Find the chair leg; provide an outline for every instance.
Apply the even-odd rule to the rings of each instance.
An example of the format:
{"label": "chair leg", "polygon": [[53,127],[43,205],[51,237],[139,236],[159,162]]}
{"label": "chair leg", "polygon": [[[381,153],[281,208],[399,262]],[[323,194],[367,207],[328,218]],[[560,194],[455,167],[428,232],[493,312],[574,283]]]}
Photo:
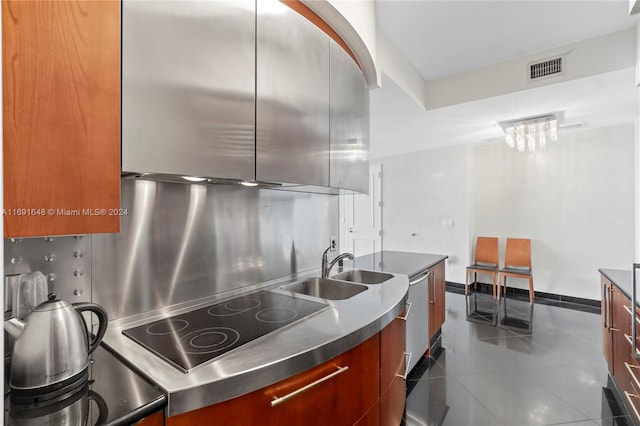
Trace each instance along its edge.
{"label": "chair leg", "polygon": [[478,273],[474,272],[474,290],[477,291],[477,274]]}
{"label": "chair leg", "polygon": [[493,299],[496,299],[496,274],[492,274],[492,283]]}
{"label": "chair leg", "polygon": [[466,271],[465,284],[465,297],[468,293],[469,277],[469,273],[470,272]]}
{"label": "chair leg", "polygon": [[530,304],[533,304],[534,302],[534,297],[533,284],[533,280],[531,275],[529,278],[529,290]]}
{"label": "chair leg", "polygon": [[503,294],[505,294],[506,296],[507,284],[507,276],[504,276],[504,281]]}
{"label": "chair leg", "polygon": [[500,274],[497,274],[497,299],[500,300],[501,296],[501,280],[502,278]]}

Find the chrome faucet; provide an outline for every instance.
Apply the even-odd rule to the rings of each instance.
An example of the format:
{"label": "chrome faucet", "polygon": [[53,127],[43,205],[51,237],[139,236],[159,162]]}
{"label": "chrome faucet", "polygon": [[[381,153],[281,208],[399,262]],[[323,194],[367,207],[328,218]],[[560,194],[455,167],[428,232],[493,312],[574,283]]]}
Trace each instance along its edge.
{"label": "chrome faucet", "polygon": [[343,253],[334,258],[329,264],[328,260],[327,255],[329,251],[335,248],[335,242],[324,251],[322,258],[322,278],[328,278],[330,271],[337,262],[341,260],[346,258],[353,261],[354,257],[352,253]]}

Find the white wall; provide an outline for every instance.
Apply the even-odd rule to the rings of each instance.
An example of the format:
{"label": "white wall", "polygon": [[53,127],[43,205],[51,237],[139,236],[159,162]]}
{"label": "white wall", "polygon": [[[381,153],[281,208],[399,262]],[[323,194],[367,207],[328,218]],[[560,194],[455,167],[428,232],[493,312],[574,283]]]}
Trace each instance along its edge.
{"label": "white wall", "polygon": [[[450,256],[445,278],[450,281],[464,282],[464,269],[467,265],[469,249],[468,244],[470,200],[469,188],[469,157],[470,151],[468,146],[458,146],[384,158],[378,162],[383,164],[382,190],[383,209],[382,214],[383,233],[382,240],[383,250],[394,250],[443,254]],[[443,226],[443,220],[453,219],[453,227]]]}
{"label": "white wall", "polygon": [[[377,161],[383,164],[383,249],[446,254],[454,258],[445,275],[448,281],[464,283],[464,269],[469,263],[477,235],[496,236],[501,239],[501,260],[507,236],[532,238],[532,256],[535,290],[545,292],[592,299],[600,299],[598,268],[629,268],[633,260],[635,245],[634,124],[561,133],[561,140],[534,154],[520,153],[509,148],[501,141],[439,149],[384,158]],[[526,282],[512,279],[509,285],[526,288]],[[443,226],[443,219],[453,219],[453,228]]]}
{"label": "white wall", "polygon": [[[427,81],[425,104],[428,110],[507,94],[620,70],[635,67],[636,37],[636,28],[630,28],[625,30],[532,54],[523,56],[496,64],[439,79]],[[532,81],[527,80],[527,70],[530,62],[567,54],[564,74]],[[606,60],[594,60],[594,58],[606,58]]]}
{"label": "white wall", "polygon": [[419,105],[421,109],[426,109],[425,99],[426,85],[426,81],[420,73],[415,67],[389,38],[382,31],[378,31],[377,36],[377,48],[378,62],[380,67],[383,71],[392,81],[387,80],[384,84],[394,84],[401,88],[403,92]]}
{"label": "white wall", "polygon": [[[473,154],[474,170],[472,175],[475,210],[475,235],[498,236],[501,241],[501,260],[507,237],[531,238],[535,290],[571,296],[600,299],[597,268],[630,268],[633,258],[635,239],[634,141],[635,131],[633,123],[627,125],[562,133],[558,142],[548,144],[547,149],[534,154],[520,153],[501,142],[476,146]],[[527,283],[523,280],[517,286],[525,288]]]}
{"label": "white wall", "polygon": [[302,0],[302,2],[333,28],[349,47],[356,57],[370,89],[380,87],[381,81],[381,73],[377,64],[376,55],[376,4],[374,0]]}

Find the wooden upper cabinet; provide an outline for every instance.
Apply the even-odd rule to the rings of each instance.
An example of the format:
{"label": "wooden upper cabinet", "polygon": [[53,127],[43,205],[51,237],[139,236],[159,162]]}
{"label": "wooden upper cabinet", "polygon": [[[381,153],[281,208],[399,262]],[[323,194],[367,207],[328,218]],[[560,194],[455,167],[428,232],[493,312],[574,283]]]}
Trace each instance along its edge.
{"label": "wooden upper cabinet", "polygon": [[121,26],[119,1],[3,1],[2,5],[4,178],[4,237],[17,237],[115,232],[119,231],[120,181],[120,126]]}

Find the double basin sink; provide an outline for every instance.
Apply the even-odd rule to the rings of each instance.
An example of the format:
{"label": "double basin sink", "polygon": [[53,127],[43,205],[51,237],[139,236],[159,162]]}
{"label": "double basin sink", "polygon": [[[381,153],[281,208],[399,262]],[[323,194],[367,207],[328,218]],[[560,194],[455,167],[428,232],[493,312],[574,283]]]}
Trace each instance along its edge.
{"label": "double basin sink", "polygon": [[326,278],[314,277],[280,287],[281,289],[292,292],[329,300],[345,300],[365,291],[368,289],[367,285],[371,285],[380,284],[394,277],[389,274],[377,272],[361,270],[350,270],[345,272],[338,274],[331,278]]}

